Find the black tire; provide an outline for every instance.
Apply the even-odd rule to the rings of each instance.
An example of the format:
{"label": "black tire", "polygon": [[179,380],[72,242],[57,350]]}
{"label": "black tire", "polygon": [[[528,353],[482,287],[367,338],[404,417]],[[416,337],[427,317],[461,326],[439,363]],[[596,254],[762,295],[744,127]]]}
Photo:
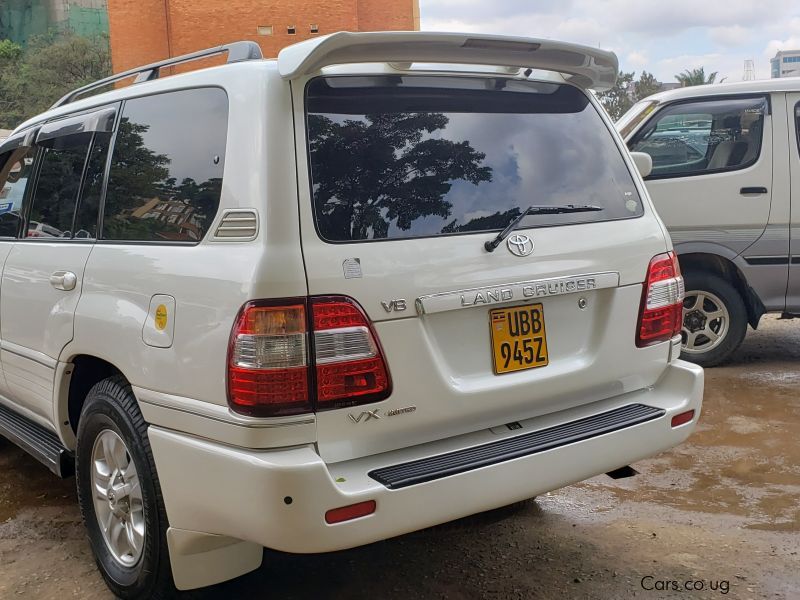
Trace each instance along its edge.
{"label": "black tire", "polygon": [[[171,597],[175,594],[166,541],[168,523],[147,433],[147,425],[142,416],[128,382],[121,376],[114,376],[99,382],[89,391],[81,413],[77,435],[76,464],[76,481],[79,504],[90,542],[99,569],[108,586],[117,597],[127,600],[150,598],[162,599]],[[128,568],[116,560],[106,544],[96,515],[93,497],[92,470],[92,452],[96,438],[105,430],[112,430],[123,440],[137,472],[141,488],[145,530],[143,549],[137,563]]]}
{"label": "black tire", "polygon": [[709,292],[718,298],[723,304],[729,315],[729,322],[722,340],[715,346],[706,351],[696,352],[687,352],[685,347],[686,337],[685,333],[690,314],[684,313],[684,345],[681,358],[704,367],[710,367],[718,365],[727,360],[736,349],[740,346],[746,335],[748,320],[746,308],[743,300],[738,292],[731,283],[715,274],[701,271],[695,271],[684,274],[687,299],[683,306],[687,307],[689,292],[694,291]]}

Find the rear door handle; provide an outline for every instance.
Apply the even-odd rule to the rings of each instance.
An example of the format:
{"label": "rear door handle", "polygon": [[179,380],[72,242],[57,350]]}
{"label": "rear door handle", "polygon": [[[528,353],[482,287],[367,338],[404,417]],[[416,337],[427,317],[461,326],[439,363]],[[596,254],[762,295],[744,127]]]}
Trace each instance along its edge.
{"label": "rear door handle", "polygon": [[760,187],[756,186],[754,187],[743,187],[739,190],[741,195],[754,195],[767,194],[769,190],[765,187]]}
{"label": "rear door handle", "polygon": [[70,291],[76,288],[77,281],[77,277],[73,272],[67,271],[56,271],[49,277],[50,284],[56,289],[64,291]]}

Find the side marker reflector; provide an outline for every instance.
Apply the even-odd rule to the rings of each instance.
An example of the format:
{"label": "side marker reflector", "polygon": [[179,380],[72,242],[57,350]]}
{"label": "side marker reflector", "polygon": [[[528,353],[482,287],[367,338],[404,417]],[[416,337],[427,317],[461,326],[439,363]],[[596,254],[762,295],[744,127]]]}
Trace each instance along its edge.
{"label": "side marker reflector", "polygon": [[350,520],[369,515],[375,512],[376,508],[376,501],[370,500],[355,504],[329,510],[325,515],[325,519],[328,524],[334,524]]}
{"label": "side marker reflector", "polygon": [[695,414],[695,410],[690,410],[685,412],[677,414],[673,418],[672,416],[671,425],[674,428],[680,426],[689,422],[693,420]]}

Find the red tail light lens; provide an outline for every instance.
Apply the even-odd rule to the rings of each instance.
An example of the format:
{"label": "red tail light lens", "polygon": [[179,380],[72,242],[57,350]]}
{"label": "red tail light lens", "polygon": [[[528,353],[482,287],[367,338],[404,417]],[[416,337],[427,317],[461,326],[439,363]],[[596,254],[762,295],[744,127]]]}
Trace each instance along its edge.
{"label": "red tail light lens", "polygon": [[681,332],[684,285],[677,258],[673,252],[656,255],[650,262],[644,286],[636,339],[636,346],[643,347],[668,340]]}
{"label": "red tail light lens", "polygon": [[299,299],[292,303],[273,304],[265,302],[250,302],[242,308],[233,328],[228,355],[228,396],[230,405],[238,412],[254,416],[277,416],[310,412],[309,381],[307,358],[307,324],[305,299]]}
{"label": "red tail light lens", "polygon": [[366,314],[352,299],[340,296],[318,297],[272,301],[249,302],[242,308],[233,327],[228,355],[228,398],[230,406],[237,412],[258,417],[289,415],[379,401],[389,396],[391,389],[389,373],[376,335]]}
{"label": "red tail light lens", "polygon": [[377,401],[388,397],[391,387],[389,375],[377,337],[367,317],[358,305],[351,298],[335,296],[311,298],[312,321],[314,332],[314,359],[316,370],[317,409],[321,410]]}

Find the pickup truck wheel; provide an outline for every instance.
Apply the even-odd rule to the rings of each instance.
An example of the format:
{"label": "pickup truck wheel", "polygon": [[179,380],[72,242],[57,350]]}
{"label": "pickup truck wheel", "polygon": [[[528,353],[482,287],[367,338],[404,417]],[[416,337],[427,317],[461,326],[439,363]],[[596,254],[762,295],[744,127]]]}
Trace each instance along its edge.
{"label": "pickup truck wheel", "polygon": [[175,593],[166,544],[167,519],[147,434],[147,427],[128,383],[120,375],[98,382],[89,392],[82,410],[77,433],[76,466],[76,480],[79,504],[97,564],[106,583],[116,596],[124,599],[145,598],[167,598]]}
{"label": "pickup truck wheel", "polygon": [[739,346],[745,337],[747,326],[747,313],[743,300],[734,287],[727,281],[713,274],[700,272],[690,272],[685,275],[685,284],[686,290],[683,304],[682,341],[682,358],[705,367],[715,366],[728,359]]}

